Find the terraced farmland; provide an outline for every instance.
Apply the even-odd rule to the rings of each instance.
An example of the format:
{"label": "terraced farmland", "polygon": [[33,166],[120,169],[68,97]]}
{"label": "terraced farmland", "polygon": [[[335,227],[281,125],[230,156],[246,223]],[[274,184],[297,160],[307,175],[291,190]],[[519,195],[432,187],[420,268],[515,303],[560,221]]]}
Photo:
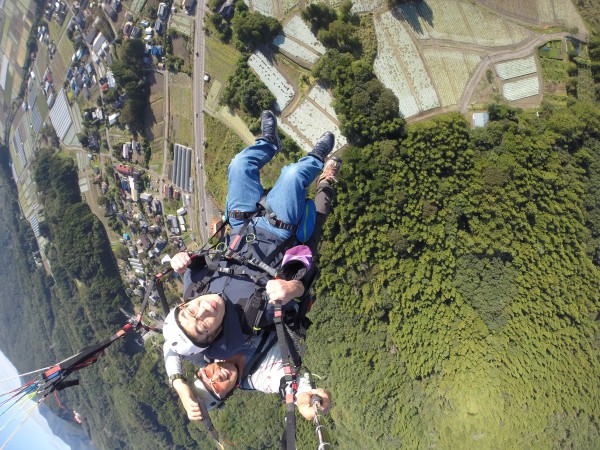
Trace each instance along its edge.
{"label": "terraced farmland", "polygon": [[311,66],[315,63],[321,55],[325,53],[326,49],[312,33],[308,27],[298,15],[294,15],[290,21],[285,26],[282,33],[275,38],[273,44],[281,52],[295,59],[303,65]]}
{"label": "terraced farmland", "polygon": [[481,58],[478,54],[449,49],[437,49],[432,48],[424,50],[424,57],[441,104],[444,107],[458,104],[470,78]]}
{"label": "terraced farmland", "polygon": [[347,140],[341,133],[338,120],[334,110],[331,105],[333,100],[329,92],[316,84],[309,93],[307,98],[289,115],[285,119],[280,125],[285,132],[291,137],[306,151],[310,151],[313,147],[317,139],[326,131],[331,131],[335,136],[335,141],[334,152],[347,144]]}
{"label": "terraced farmland", "polygon": [[405,118],[410,117],[424,111],[441,106],[430,78],[413,41],[401,22],[394,17],[389,11],[375,18],[375,28],[378,44],[378,52],[374,65],[375,73],[385,86],[391,89],[398,98],[400,105],[400,111]]}
{"label": "terraced farmland", "polygon": [[255,71],[257,75],[274,95],[276,98],[276,102],[275,106],[278,111],[282,111],[291,101],[295,94],[293,87],[289,84],[285,78],[271,63],[261,52],[257,50],[251,56],[248,61],[248,65]]}
{"label": "terraced farmland", "polygon": [[504,20],[469,3],[457,0],[430,0],[426,2],[404,3],[396,8],[394,14],[405,21],[411,26],[412,30],[419,39],[432,39],[445,40],[488,47],[493,47],[513,45],[526,39],[532,34],[527,29]]}

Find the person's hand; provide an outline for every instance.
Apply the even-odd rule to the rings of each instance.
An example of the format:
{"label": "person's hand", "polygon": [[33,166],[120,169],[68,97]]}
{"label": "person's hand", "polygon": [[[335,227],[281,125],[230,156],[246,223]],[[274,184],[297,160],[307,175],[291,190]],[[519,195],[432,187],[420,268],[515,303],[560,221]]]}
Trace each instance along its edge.
{"label": "person's hand", "polygon": [[192,398],[186,398],[181,399],[184,407],[187,413],[188,419],[192,421],[198,421],[203,419],[200,408],[197,402]]}
{"label": "person's hand", "polygon": [[280,279],[274,279],[267,282],[265,291],[269,298],[269,303],[274,303],[277,301],[281,301],[283,305],[287,304],[291,300],[302,295],[304,291],[304,286],[299,280],[292,280],[288,281]]}
{"label": "person's hand", "polygon": [[321,402],[317,404],[317,408],[321,410],[323,414],[327,414],[331,406],[330,394],[326,389],[318,388],[297,394],[297,407],[300,414],[308,420],[314,419],[315,414],[314,407],[311,403],[311,399],[313,395],[317,395],[321,398]]}
{"label": "person's hand", "polygon": [[191,256],[186,252],[180,252],[171,259],[170,263],[173,270],[179,273],[184,273],[190,264],[192,260]]}
{"label": "person's hand", "polygon": [[187,413],[189,420],[196,421],[202,420],[203,418],[200,407],[196,401],[194,395],[186,381],[181,379],[177,379],[173,381],[173,387],[176,391]]}

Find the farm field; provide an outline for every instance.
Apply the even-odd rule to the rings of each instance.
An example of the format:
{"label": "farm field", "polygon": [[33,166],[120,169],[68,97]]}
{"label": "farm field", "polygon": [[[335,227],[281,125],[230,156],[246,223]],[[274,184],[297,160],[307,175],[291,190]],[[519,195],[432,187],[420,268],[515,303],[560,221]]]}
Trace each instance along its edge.
{"label": "farm field", "polygon": [[146,128],[144,132],[145,137],[151,142],[159,140],[159,144],[160,152],[152,151],[152,160],[153,162],[158,152],[161,159],[157,162],[162,168],[162,145],[164,134],[164,118],[165,114],[164,87],[165,79],[163,75],[154,72],[154,78],[149,78],[150,84],[150,107],[146,114],[145,121]]}
{"label": "farm field", "polygon": [[278,0],[243,0],[248,5],[251,10],[259,12],[265,16],[272,17],[276,17],[276,7],[275,2]]}
{"label": "farm field", "polygon": [[295,15],[284,28],[282,33],[275,38],[273,44],[278,50],[302,64],[310,66],[316,63],[319,57],[325,53],[326,49],[317,39],[299,16]]}
{"label": "farm field", "polygon": [[447,40],[486,47],[493,47],[513,45],[528,38],[532,34],[527,29],[502,19],[471,4],[460,0],[429,0],[428,2],[404,3],[395,8],[398,15],[410,25],[412,30],[419,39],[430,39]]}
{"label": "farm field", "polygon": [[495,65],[496,72],[501,79],[505,80],[531,74],[536,73],[537,69],[534,56],[530,56],[525,58],[499,63]]}
{"label": "farm field", "polygon": [[405,118],[410,117],[416,114],[441,106],[430,78],[416,47],[409,34],[401,23],[389,11],[375,18],[375,29],[379,46],[374,65],[375,73],[385,86],[391,89],[400,101],[400,110]]}
{"label": "farm field", "polygon": [[538,2],[535,0],[478,0],[479,3],[516,18],[534,23],[539,23]]}
{"label": "farm field", "polygon": [[191,80],[187,75],[181,74],[172,75],[169,86],[169,107],[171,122],[170,121],[171,129],[168,138],[172,140],[175,135],[178,139],[178,143],[191,147],[193,144],[193,130],[192,91]]}
{"label": "farm field", "polygon": [[577,95],[578,99],[584,100],[588,100],[593,101],[595,98],[595,86],[594,79],[592,73],[591,67],[585,66],[578,65],[578,74]]}
{"label": "farm field", "polygon": [[54,79],[62,81],[66,79],[66,74],[70,66],[72,61],[72,57],[74,52],[72,43],[64,34],[58,42],[57,47],[57,51],[52,60],[56,68],[56,72],[52,69]]}
{"label": "farm field", "polygon": [[354,0],[352,3],[352,12],[358,14],[360,13],[371,12],[386,5],[384,0]]}
{"label": "farm field", "polygon": [[211,35],[205,38],[206,47],[205,56],[205,70],[210,74],[212,79],[216,79],[224,83],[235,72],[236,64],[242,54],[233,47],[222,43],[215,37]]}
{"label": "farm field", "polygon": [[186,14],[181,14],[172,14],[169,23],[169,28],[174,29],[179,33],[183,34],[191,38],[194,27],[194,23],[192,18]]}
{"label": "farm field", "polygon": [[[221,82],[213,78],[209,85],[208,89],[208,93],[206,99],[204,103],[206,109],[214,114],[220,105],[218,103],[220,91],[223,85]],[[207,88],[205,85],[205,93]]]}
{"label": "farm field", "polygon": [[538,77],[536,76],[521,79],[516,81],[505,83],[503,87],[503,95],[506,100],[513,101],[539,94],[540,88]]}
{"label": "farm field", "polygon": [[309,93],[307,97],[294,111],[285,118],[281,126],[284,131],[297,142],[300,147],[307,151],[312,149],[317,139],[326,131],[331,131],[336,137],[334,152],[347,144],[347,140],[341,133],[338,120],[331,105],[333,100],[332,96],[324,89],[317,85]]}
{"label": "farm field", "polygon": [[283,111],[294,97],[295,93],[293,87],[289,84],[285,78],[271,63],[261,52],[257,50],[251,56],[248,61],[248,64],[267,87],[272,92],[276,98],[275,108],[279,111]]}
{"label": "farm field", "polygon": [[459,50],[428,48],[423,51],[425,61],[428,68],[442,107],[458,104],[470,78],[481,58],[478,54],[474,53],[463,52]]}
{"label": "farm field", "polygon": [[130,7],[131,11],[134,15],[136,15],[140,13],[144,7],[146,0],[133,0]]}

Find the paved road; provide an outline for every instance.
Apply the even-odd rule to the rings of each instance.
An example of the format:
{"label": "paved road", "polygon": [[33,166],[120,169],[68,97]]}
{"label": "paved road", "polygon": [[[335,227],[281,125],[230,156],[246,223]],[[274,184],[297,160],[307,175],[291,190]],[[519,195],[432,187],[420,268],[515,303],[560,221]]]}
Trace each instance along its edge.
{"label": "paved road", "polygon": [[558,33],[544,34],[533,39],[526,41],[524,45],[519,48],[502,51],[498,53],[486,56],[476,70],[470,80],[465,90],[458,110],[463,114],[467,111],[470,101],[476,87],[485,73],[489,66],[502,61],[525,57],[533,52],[536,48],[549,41],[556,40],[561,40],[568,36],[572,36],[580,40],[585,40],[583,36],[574,35],[566,32],[560,32]]}
{"label": "paved road", "polygon": [[200,235],[196,237],[204,242],[209,238],[209,231],[208,227],[210,218],[208,203],[206,197],[205,187],[204,160],[204,124],[203,120],[204,100],[204,39],[203,22],[205,6],[203,0],[199,0],[196,9],[196,15],[194,39],[194,54],[193,77],[192,81],[193,87],[194,132],[194,138],[195,148],[193,160],[193,164],[195,164],[195,190],[197,198],[196,214],[190,214],[189,219],[193,230]]}

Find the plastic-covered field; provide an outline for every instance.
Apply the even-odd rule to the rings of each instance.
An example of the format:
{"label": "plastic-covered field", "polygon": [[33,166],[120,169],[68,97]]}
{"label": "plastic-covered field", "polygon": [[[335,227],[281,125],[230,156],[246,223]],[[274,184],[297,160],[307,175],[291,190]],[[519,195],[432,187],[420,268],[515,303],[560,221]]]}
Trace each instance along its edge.
{"label": "plastic-covered field", "polygon": [[500,63],[495,65],[496,72],[501,79],[505,80],[529,74],[536,73],[537,69],[534,56],[524,58]]}
{"label": "plastic-covered field", "polygon": [[523,27],[513,24],[474,5],[465,1],[455,0],[428,0],[427,2],[403,3],[397,7],[396,14],[407,22],[416,36],[420,39],[431,39],[446,40],[488,47],[492,47],[513,45],[526,39],[532,33]]}
{"label": "plastic-covered field", "polygon": [[405,118],[410,117],[424,111],[439,107],[440,103],[430,78],[418,52],[410,36],[402,23],[389,12],[378,17],[375,21],[375,28],[378,44],[378,53],[374,65],[375,73],[385,86],[391,89],[398,98],[400,105],[400,111]]}
{"label": "plastic-covered field", "polygon": [[537,76],[534,76],[512,82],[505,83],[503,87],[503,94],[505,98],[510,101],[518,100],[539,94],[540,90],[539,80]]}

